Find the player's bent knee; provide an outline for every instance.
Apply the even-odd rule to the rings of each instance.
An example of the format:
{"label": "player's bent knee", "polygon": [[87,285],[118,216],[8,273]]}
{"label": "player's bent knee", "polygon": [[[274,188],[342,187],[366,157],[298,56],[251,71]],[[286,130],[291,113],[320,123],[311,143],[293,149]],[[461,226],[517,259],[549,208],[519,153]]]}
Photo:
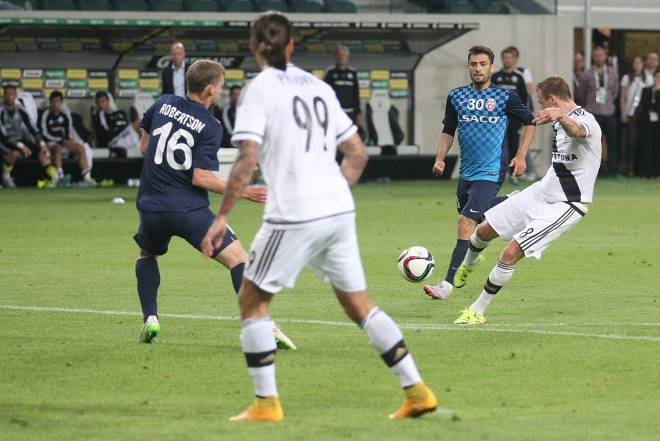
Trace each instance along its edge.
{"label": "player's bent knee", "polygon": [[502,252],[500,257],[500,261],[505,264],[510,265],[514,264],[520,260],[525,256],[524,252],[516,240],[512,240]]}
{"label": "player's bent knee", "polygon": [[230,269],[239,264],[247,261],[248,256],[245,250],[244,250],[240,241],[236,240],[222,250],[219,254],[213,258],[229,269]]}
{"label": "player's bent knee", "polygon": [[151,258],[152,259],[157,260],[159,256],[154,254],[149,253],[146,251],[140,248],[139,253],[139,259]]}
{"label": "player's bent knee", "polygon": [[485,241],[489,241],[498,237],[498,234],[486,220],[477,227],[476,231],[477,235],[481,240]]}

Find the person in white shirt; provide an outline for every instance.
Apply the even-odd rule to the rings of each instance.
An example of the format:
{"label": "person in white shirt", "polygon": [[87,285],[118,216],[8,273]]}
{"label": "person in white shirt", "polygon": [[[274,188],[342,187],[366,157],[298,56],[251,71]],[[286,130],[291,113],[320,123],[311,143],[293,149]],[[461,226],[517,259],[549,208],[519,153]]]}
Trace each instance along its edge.
{"label": "person in white shirt", "polygon": [[188,67],[185,61],[186,53],[184,45],[180,42],[176,42],[171,46],[170,53],[171,65],[162,71],[162,94],[170,94],[185,97],[187,93],[186,74]]}
{"label": "person in white shirt", "polygon": [[560,236],[575,226],[586,214],[593,197],[594,187],[602,157],[601,129],[594,117],[572,100],[569,84],[562,77],[550,76],[536,85],[537,97],[542,109],[534,120],[537,125],[551,124],[554,130],[552,166],[541,180],[489,210],[485,214],[486,221],[480,224],[470,239],[469,248],[463,263],[456,274],[462,272],[464,277],[468,276],[477,262],[482,251],[498,236],[510,241],[499,257],[497,264],[490,273],[479,298],[453,323],[469,325],[485,323],[484,312],[497,293],[509,282],[515,269],[515,264],[525,256],[540,259],[543,251]]}
{"label": "person in white shirt", "polygon": [[[239,296],[241,316],[241,343],[254,384],[256,399],[243,413],[229,419],[233,421],[281,421],[284,417],[278,396],[274,363],[276,347],[270,327],[269,304],[275,294],[285,287],[292,287],[304,266],[309,266],[325,281],[331,284],[344,311],[367,335],[371,344],[394,374],[398,376],[406,396],[403,406],[389,418],[415,417],[434,410],[438,404],[435,395],[423,382],[397,325],[386,313],[373,304],[367,294],[366,283],[357,241],[354,203],[350,189],[358,182],[368,158],[356,127],[343,111],[332,88],[321,80],[290,63],[294,48],[292,25],[284,15],[271,11],[260,15],[252,25],[250,46],[262,71],[243,89],[238,107],[232,142],[240,148],[232,169],[218,214],[202,243],[202,251],[209,257],[216,242],[223,237],[229,213],[247,185],[258,162],[269,190],[262,224],[252,244]],[[338,148],[345,155],[340,166],[334,159]]]}

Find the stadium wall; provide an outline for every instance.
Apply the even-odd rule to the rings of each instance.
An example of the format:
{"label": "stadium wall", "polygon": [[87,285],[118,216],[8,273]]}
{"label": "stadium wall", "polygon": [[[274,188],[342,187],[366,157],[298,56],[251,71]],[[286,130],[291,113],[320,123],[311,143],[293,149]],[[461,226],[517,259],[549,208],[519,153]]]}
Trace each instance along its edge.
{"label": "stadium wall", "polygon": [[[442,121],[447,94],[453,88],[470,82],[466,67],[466,56],[468,48],[475,44],[484,44],[492,48],[496,54],[496,66],[499,66],[499,53],[505,46],[516,45],[521,53],[520,64],[530,69],[535,81],[555,73],[570,80],[572,71],[573,33],[573,20],[571,16],[535,15],[433,15],[424,14],[423,18],[441,22],[454,22],[477,23],[479,27],[425,54],[416,67],[414,79],[414,141],[420,148],[420,155],[435,156],[442,127]],[[3,54],[3,67],[30,68],[34,67],[109,68],[117,58],[100,54],[87,57],[69,53],[47,54],[36,54],[12,52]],[[551,128],[544,127],[539,129],[532,147],[537,153],[535,162],[537,173],[544,173],[550,163],[550,148]],[[65,99],[71,109],[82,115],[88,128],[92,128],[88,110],[94,101],[90,99]],[[351,19],[380,21],[410,19],[413,14],[350,14]],[[130,107],[132,100],[117,99],[118,104],[126,110]],[[252,18],[253,14],[229,14],[244,19]],[[81,17],[95,17],[95,14],[71,13]],[[156,18],[168,14],[149,13],[148,18]],[[308,14],[298,14],[294,19],[305,20]],[[348,18],[343,14],[331,19],[340,20]],[[450,153],[458,154],[457,143]],[[218,14],[218,18],[227,19],[227,14]],[[324,14],[323,19],[330,20],[329,14]],[[33,14],[24,12],[19,15],[29,16]],[[329,64],[328,60],[323,62],[323,66]],[[52,16],[64,15],[56,12]],[[387,158],[389,162],[397,158]],[[139,58],[132,61],[140,63]]]}

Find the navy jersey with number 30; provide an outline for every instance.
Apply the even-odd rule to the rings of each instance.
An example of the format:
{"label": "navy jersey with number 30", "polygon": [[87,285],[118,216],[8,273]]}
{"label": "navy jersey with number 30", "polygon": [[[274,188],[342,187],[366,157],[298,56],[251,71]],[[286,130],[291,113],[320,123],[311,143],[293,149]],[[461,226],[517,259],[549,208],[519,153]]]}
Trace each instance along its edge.
{"label": "navy jersey with number 30", "polygon": [[163,95],[146,111],[140,125],[150,136],[148,147],[145,155],[137,201],[137,209],[143,211],[170,211],[185,212],[208,206],[209,202],[207,191],[192,184],[193,169],[218,170],[219,166],[217,155],[222,137],[222,126],[201,103],[193,101],[188,98],[171,95]]}

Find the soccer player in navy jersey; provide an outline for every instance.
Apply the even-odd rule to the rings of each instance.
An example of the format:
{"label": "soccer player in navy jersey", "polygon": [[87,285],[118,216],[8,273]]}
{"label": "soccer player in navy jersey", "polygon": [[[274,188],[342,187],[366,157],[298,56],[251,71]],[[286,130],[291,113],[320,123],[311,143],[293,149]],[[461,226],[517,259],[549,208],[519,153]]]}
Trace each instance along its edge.
{"label": "soccer player in navy jersey", "polygon": [[432,171],[434,175],[441,176],[445,168],[444,160],[453,143],[455,133],[458,129],[461,160],[456,198],[459,215],[458,222],[458,237],[445,278],[436,285],[424,285],[424,292],[434,299],[447,299],[454,287],[459,288],[465,284],[465,271],[471,271],[483,262],[483,256],[471,267],[463,266],[463,271],[456,273],[468,249],[468,241],[478,223],[483,221],[485,211],[507,197],[495,197],[501,187],[507,172],[505,141],[509,116],[521,121],[524,126],[517,154],[509,163],[513,177],[522,175],[526,169],[525,157],[535,132],[534,116],[515,92],[492,84],[490,75],[494,70],[494,52],[485,46],[477,45],[469,48],[467,68],[473,83],[452,90],[447,99],[443,130],[439,144],[437,157]]}
{"label": "soccer player in navy jersey", "polygon": [[[217,154],[222,138],[222,127],[207,109],[217,104],[224,82],[224,67],[218,63],[202,59],[191,66],[186,75],[188,90],[187,97],[164,94],[146,111],[140,125],[143,130],[140,148],[145,156],[137,199],[137,206],[140,216],[140,226],[134,238],[140,249],[136,265],[137,287],[144,318],[140,342],[149,343],[156,340],[160,332],[157,309],[157,293],[160,282],[160,274],[157,261],[160,256],[166,253],[172,236],[182,237],[199,250],[203,238],[216,217],[209,207],[208,191],[223,194],[227,183],[215,176],[212,170],[219,169]],[[213,250],[212,257],[230,270],[235,292],[240,288],[247,255],[234,232],[229,227],[221,243]],[[243,198],[262,203],[266,201],[266,187],[247,187],[242,194]],[[293,343],[271,322],[279,347],[296,349]]]}

